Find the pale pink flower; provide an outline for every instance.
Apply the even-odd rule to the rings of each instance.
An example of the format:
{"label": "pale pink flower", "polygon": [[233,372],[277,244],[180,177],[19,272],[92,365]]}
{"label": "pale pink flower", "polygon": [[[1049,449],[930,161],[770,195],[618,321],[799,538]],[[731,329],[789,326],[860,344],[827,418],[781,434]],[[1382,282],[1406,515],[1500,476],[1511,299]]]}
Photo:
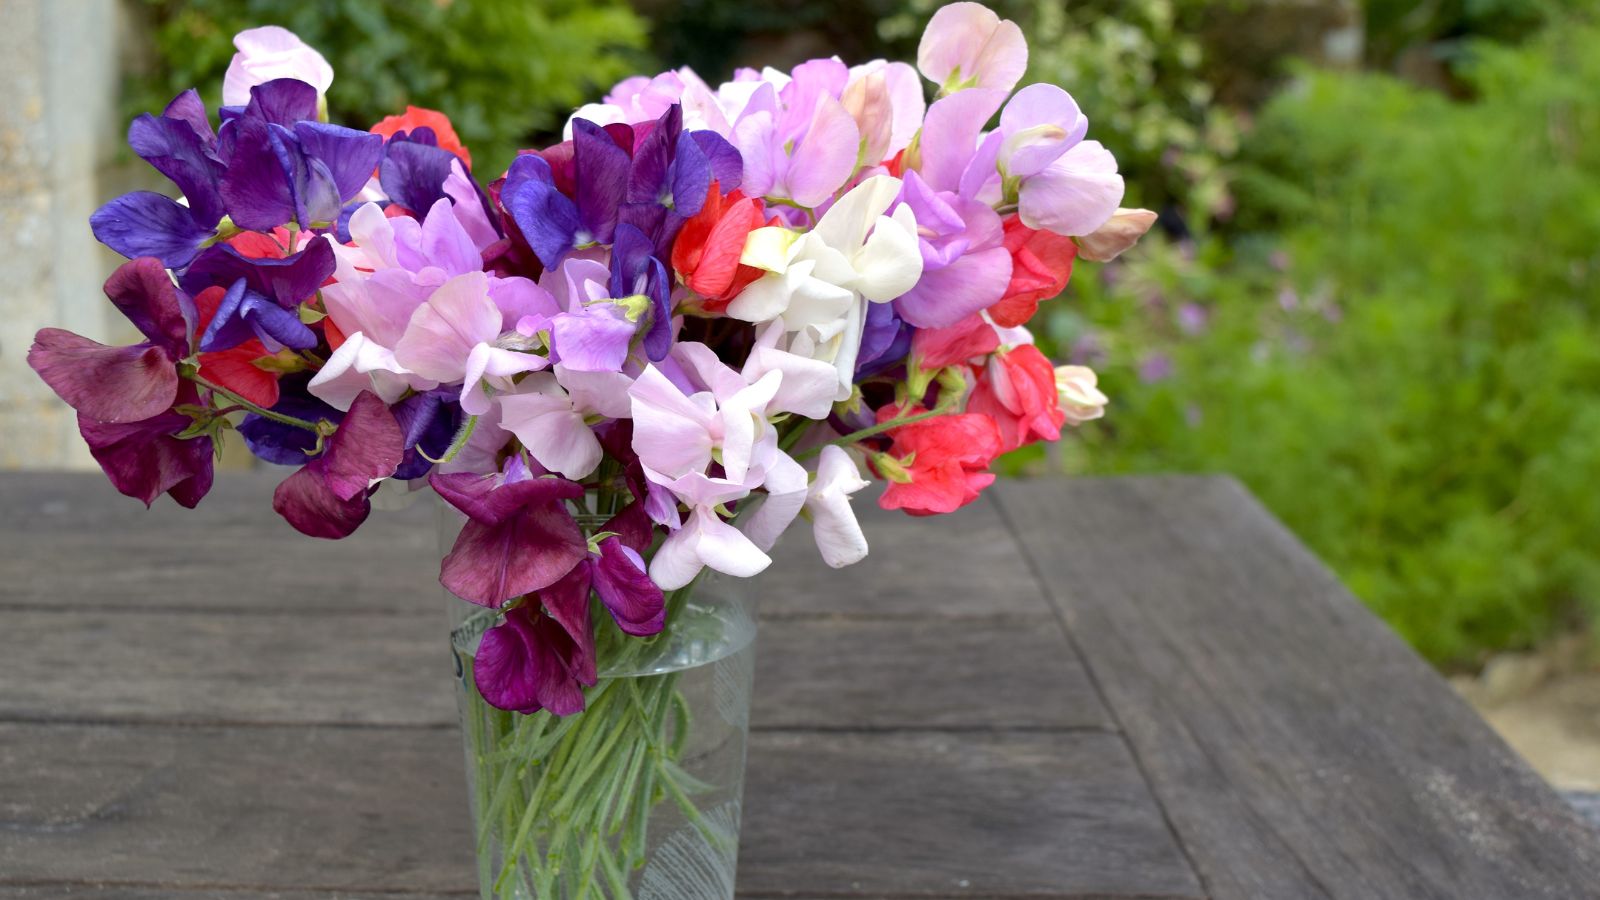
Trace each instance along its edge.
{"label": "pale pink flower", "polygon": [[918,70],[947,94],[969,87],[991,88],[1009,92],[1027,69],[1028,51],[1025,38],[1015,22],[1000,19],[996,13],[979,3],[959,1],[940,8],[929,21],[918,48]]}
{"label": "pale pink flower", "polygon": [[291,31],[278,26],[264,26],[239,32],[233,41],[237,50],[224,76],[223,103],[229,106],[243,106],[250,102],[250,88],[276,79],[291,78],[307,83],[316,88],[319,96],[325,96],[334,76],[333,68],[319,52],[305,43]]}

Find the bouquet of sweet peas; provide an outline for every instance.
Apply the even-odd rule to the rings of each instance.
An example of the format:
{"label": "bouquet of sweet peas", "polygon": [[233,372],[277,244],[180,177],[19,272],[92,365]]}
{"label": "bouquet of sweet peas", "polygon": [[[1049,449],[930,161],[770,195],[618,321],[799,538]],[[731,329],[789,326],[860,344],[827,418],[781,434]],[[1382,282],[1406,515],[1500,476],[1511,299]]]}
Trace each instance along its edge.
{"label": "bouquet of sweet peas", "polygon": [[471,666],[476,689],[493,708],[558,717],[580,713],[596,677],[596,640],[651,636],[669,625],[671,602],[707,568],[741,578],[761,573],[779,536],[803,516],[827,565],[848,566],[869,551],[850,499],[873,478],[886,482],[878,503],[916,515],[951,513],[988,486],[995,457],[1100,415],[1105,402],[1089,369],[1051,366],[1025,328],[1041,301],[1062,292],[1076,258],[1108,260],[1135,242],[1155,216],[1119,207],[1124,188],[1110,151],[1086,137],[1088,121],[1065,89],[1038,83],[1013,92],[1028,58],[1021,30],[976,3],[954,3],[933,16],[912,65],[813,59],[788,72],[743,70],[715,89],[688,69],[629,79],[570,118],[565,141],[520,154],[505,173],[479,179],[446,116],[414,107],[363,132],[326,122],[324,94],[334,74],[322,57],[281,27],[242,32],[215,119],[193,89],[131,124],[128,143],[183,195],[135,192],[110,201],[90,219],[96,237],[129,259],[106,283],[106,294],[145,340],[113,348],[56,328],[40,331],[28,362],[78,414],[81,433],[116,488],[149,504],[163,493],[192,508],[210,489],[214,448],[233,429],[260,460],[295,468],[275,491],[274,509],[305,535],[344,538],[368,518],[373,493],[431,489],[466,519],[440,570],[448,591],[494,612]]}

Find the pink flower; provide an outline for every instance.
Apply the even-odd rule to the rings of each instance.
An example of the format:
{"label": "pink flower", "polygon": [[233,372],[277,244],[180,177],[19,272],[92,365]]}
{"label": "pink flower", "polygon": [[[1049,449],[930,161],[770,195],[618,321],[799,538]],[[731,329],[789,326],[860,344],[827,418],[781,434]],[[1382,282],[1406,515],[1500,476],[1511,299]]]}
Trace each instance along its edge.
{"label": "pink flower", "polygon": [[1009,91],[1026,72],[1028,57],[1026,41],[1020,29],[1013,21],[1000,19],[998,15],[981,4],[972,2],[958,2],[941,7],[928,22],[918,49],[918,68],[924,76],[939,86],[942,93],[950,94],[968,87],[988,88]]}
{"label": "pink flower", "polygon": [[1047,230],[1061,235],[1076,236],[1091,234],[1107,222],[1118,208],[1124,193],[1124,183],[1112,154],[1097,141],[1084,141],[1073,146],[1041,171],[1023,180],[1019,192],[1018,211],[1021,221],[1030,228]]}
{"label": "pink flower", "polygon": [[602,445],[586,419],[592,416],[611,419],[626,418],[630,415],[629,389],[634,379],[617,372],[585,372],[569,370],[558,364],[553,372],[534,373],[523,379],[512,392],[498,397],[501,410],[500,427],[514,434],[540,465],[569,479],[580,480],[595,471],[603,456]]}
{"label": "pink flower", "polygon": [[480,415],[490,409],[484,381],[499,391],[511,388],[510,376],[547,367],[548,358],[499,344],[505,317],[490,295],[490,277],[481,272],[472,272],[451,278],[430,295],[426,303],[416,309],[394,351],[394,360],[408,371],[440,384],[462,383],[461,408],[470,415]]}
{"label": "pink flower", "polygon": [[319,96],[325,95],[334,77],[333,69],[322,55],[289,30],[276,26],[264,26],[239,32],[232,41],[237,49],[224,77],[223,104],[229,106],[242,106],[250,103],[250,88],[276,79],[291,78],[313,85]]}
{"label": "pink flower", "polygon": [[1048,359],[1032,343],[1004,348],[991,357],[980,376],[967,405],[968,412],[991,417],[998,428],[1003,451],[1008,452],[1040,439],[1058,440],[1065,416],[1058,402],[1054,368]]}

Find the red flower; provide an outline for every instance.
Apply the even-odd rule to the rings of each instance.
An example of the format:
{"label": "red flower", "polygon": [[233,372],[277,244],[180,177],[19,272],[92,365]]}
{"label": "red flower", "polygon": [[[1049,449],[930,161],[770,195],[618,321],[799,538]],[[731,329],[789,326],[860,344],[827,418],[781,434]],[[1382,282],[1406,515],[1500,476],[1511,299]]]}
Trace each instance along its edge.
{"label": "red flower", "polygon": [[[887,433],[893,442],[889,451],[872,458],[874,469],[890,483],[878,502],[884,509],[902,509],[913,515],[932,515],[952,512],[974,500],[996,477],[985,469],[1001,451],[1000,435],[995,422],[987,416],[975,414],[954,414],[935,417],[896,428]],[[880,423],[902,415],[892,404],[877,411]],[[916,406],[904,413],[912,416],[926,411]]]}
{"label": "red flower", "polygon": [[[227,350],[199,354],[198,361],[204,378],[266,409],[272,408],[279,400],[279,373],[257,366],[257,361],[274,357],[259,339],[251,338]],[[217,311],[226,289],[220,286],[212,286],[193,297],[198,316],[197,334],[203,334]]]}
{"label": "red flower", "polygon": [[996,423],[1004,452],[1009,452],[1041,438],[1052,441],[1059,439],[1065,415],[1060,407],[1054,368],[1048,359],[1032,344],[1024,344],[1002,350],[994,355],[980,375],[967,407],[969,412],[987,416]]}
{"label": "red flower", "polygon": [[974,314],[952,325],[942,328],[918,328],[912,336],[912,354],[922,369],[932,370],[966,363],[974,358],[986,356],[999,347],[1000,339],[995,329],[978,314]]}
{"label": "red flower", "polygon": [[370,133],[382,135],[386,140],[401,132],[412,132],[421,126],[433,130],[439,147],[457,156],[467,168],[471,167],[470,153],[463,145],[448,117],[442,112],[408,105],[404,114],[388,116],[371,127]]}
{"label": "red flower", "polygon": [[765,225],[763,207],[759,199],[745,197],[738,189],[722,196],[717,181],[712,181],[702,210],[684,222],[674,242],[671,257],[672,266],[685,283],[706,301],[703,305],[708,312],[720,312],[747,286],[763,274],[761,270],[739,262],[749,232]]}
{"label": "red flower", "polygon": [[1070,277],[1078,248],[1073,239],[1046,231],[1029,229],[1014,214],[1004,221],[1004,245],[1012,255],[1012,276],[1005,293],[988,311],[995,324],[1001,327],[1012,327],[1024,324],[1034,315],[1041,301],[1058,295],[1065,287]]}

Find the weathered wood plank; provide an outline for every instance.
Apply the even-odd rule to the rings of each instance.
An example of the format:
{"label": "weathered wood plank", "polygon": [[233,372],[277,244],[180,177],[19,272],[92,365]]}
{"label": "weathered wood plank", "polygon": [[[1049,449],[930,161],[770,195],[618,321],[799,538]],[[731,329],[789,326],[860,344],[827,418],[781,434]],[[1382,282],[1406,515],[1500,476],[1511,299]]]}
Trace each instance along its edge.
{"label": "weathered wood plank", "polygon": [[1215,897],[1464,898],[1594,897],[1600,887],[1600,840],[1431,670],[1382,625],[1236,483],[1228,479],[1164,478],[997,486],[1001,506],[1064,616],[1208,891]]}
{"label": "weathered wood plank", "polygon": [[[337,611],[251,616],[212,612],[101,612],[91,609],[48,611],[0,610],[0,720],[130,723],[400,725],[449,728],[456,720],[453,670],[445,634],[445,613],[382,616]],[[927,622],[777,619],[762,624],[753,725],[760,728],[1110,728],[1108,716],[1054,620]],[[1045,692],[1015,690],[1021,684],[1048,685]]]}
{"label": "weathered wood plank", "polygon": [[982,498],[968,507],[936,520],[910,517],[901,512],[883,510],[876,505],[876,487],[859,493],[853,502],[871,549],[867,559],[845,569],[831,569],[820,563],[810,530],[800,522],[773,551],[774,566],[755,583],[763,593],[764,610],[775,613],[828,613],[919,618],[935,615],[954,616],[1029,615],[1047,613],[1049,608],[1014,541],[1010,539],[993,504]]}
{"label": "weathered wood plank", "polygon": [[[203,728],[0,725],[0,884],[121,884],[151,891],[162,888],[448,893],[470,892],[474,878],[458,740],[448,731],[411,729]],[[995,896],[1073,897],[1088,894],[1196,898],[1198,889],[1118,737],[1092,732],[1055,734],[756,734],[751,743],[740,883],[747,895],[860,897]]]}
{"label": "weathered wood plank", "polygon": [[359,532],[341,542],[299,536],[271,510],[271,492],[283,473],[221,474],[212,492],[196,510],[184,510],[163,497],[148,511],[137,501],[117,495],[103,479],[87,473],[13,473],[0,479],[0,606],[97,606],[321,612],[330,606],[386,612],[436,609],[441,597],[435,588],[439,556],[432,508],[420,503],[406,510],[375,512]]}
{"label": "weathered wood plank", "polygon": [[1198,897],[1200,889],[1144,787],[1123,743],[1113,735],[1086,733],[1047,735],[930,734],[808,736],[780,734],[759,735],[751,751],[742,839],[740,887],[757,895],[867,896]]}
{"label": "weathered wood plank", "polygon": [[[426,500],[404,510],[378,510],[354,536],[338,542],[300,536],[271,511],[271,494],[283,471],[221,475],[212,492],[195,510],[184,510],[162,497],[151,509],[120,495],[94,473],[0,474],[0,606],[81,605],[90,599],[135,607],[316,611],[336,601],[339,607],[387,612],[426,610],[439,602],[435,585],[439,555],[432,508]],[[809,530],[799,524],[773,552],[774,568],[752,584],[770,613],[925,617],[929,615],[985,616],[1048,613],[1048,607],[992,505],[983,500],[931,526],[929,521],[878,508],[871,490],[854,501],[873,551],[865,562],[839,571],[820,564]],[[218,588],[241,584],[260,585],[271,591],[270,600]]]}
{"label": "weathered wood plank", "polygon": [[477,890],[457,890],[451,894],[419,893],[411,890],[378,894],[364,890],[358,894],[350,894],[349,890],[219,890],[212,887],[142,887],[123,884],[65,884],[52,882],[32,887],[0,887],[0,900],[461,900],[465,897],[477,897]]}

